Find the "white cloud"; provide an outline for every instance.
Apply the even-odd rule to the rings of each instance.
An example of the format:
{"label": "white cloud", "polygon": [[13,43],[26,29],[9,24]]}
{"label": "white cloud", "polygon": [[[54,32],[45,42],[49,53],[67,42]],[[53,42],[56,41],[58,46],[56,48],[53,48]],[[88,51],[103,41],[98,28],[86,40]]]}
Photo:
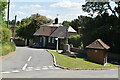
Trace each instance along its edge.
{"label": "white cloud", "polygon": [[20,9],[27,9],[40,8],[44,6],[41,5],[35,4],[37,5],[28,5],[20,6]]}
{"label": "white cloud", "polygon": [[15,14],[20,15],[25,15],[25,13],[21,11],[17,11],[16,13],[15,11]]}
{"label": "white cloud", "polygon": [[41,13],[50,13],[51,11],[43,9],[39,10],[36,10],[36,12]]}
{"label": "white cloud", "polygon": [[61,11],[63,9],[64,10],[65,8],[65,12],[62,14],[60,14],[60,19],[59,17],[60,22],[64,21],[65,20],[71,21],[72,20],[78,18],[78,16],[83,15],[83,16],[87,16],[89,14],[84,12],[83,13],[82,6],[84,3],[85,5],[85,2],[81,2],[80,4],[80,2],[76,2],[68,0],[66,0],[64,1],[58,2],[50,5],[50,7],[54,8],[58,9],[56,8],[61,8]]}
{"label": "white cloud", "polygon": [[78,9],[82,8],[82,5],[86,3],[71,2],[70,0],[65,0],[67,1],[63,1],[50,5],[50,7],[59,8],[59,7],[62,8],[69,8],[73,9],[74,8],[75,9],[80,8]]}

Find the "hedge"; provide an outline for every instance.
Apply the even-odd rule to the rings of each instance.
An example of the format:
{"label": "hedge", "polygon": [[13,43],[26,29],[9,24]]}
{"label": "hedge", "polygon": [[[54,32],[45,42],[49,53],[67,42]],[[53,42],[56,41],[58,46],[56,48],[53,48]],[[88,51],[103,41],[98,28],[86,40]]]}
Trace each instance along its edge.
{"label": "hedge", "polygon": [[16,50],[15,44],[12,42],[6,41],[8,42],[0,42],[0,43],[2,47],[0,49],[1,52],[0,55],[3,56],[7,54]]}

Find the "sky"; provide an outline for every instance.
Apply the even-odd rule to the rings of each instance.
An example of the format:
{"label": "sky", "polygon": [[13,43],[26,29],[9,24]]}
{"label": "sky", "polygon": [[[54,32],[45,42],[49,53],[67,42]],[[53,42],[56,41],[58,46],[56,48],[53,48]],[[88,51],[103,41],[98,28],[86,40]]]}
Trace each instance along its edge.
{"label": "sky", "polygon": [[[16,1],[11,0],[10,7],[10,20],[13,20],[15,15],[17,15],[17,20],[21,20],[22,19],[28,17],[33,14],[39,13],[41,15],[45,16],[54,20],[57,16],[57,14],[59,14],[58,19],[59,17],[59,22],[61,23],[65,20],[71,21],[72,20],[76,18],[80,15],[87,15],[87,13],[84,13],[82,10],[82,5],[85,4],[84,0],[79,1],[81,0],[53,0],[55,1],[51,0],[40,0],[42,1],[38,0],[40,1],[35,0],[34,3],[32,0],[27,2],[26,0]],[[6,12],[7,14],[7,9]]]}
{"label": "sky", "polygon": [[[85,0],[11,0],[10,7],[10,20],[13,20],[16,14],[17,16],[17,21],[30,16],[33,14],[39,13],[41,15],[46,16],[46,17],[54,20],[57,16],[57,14],[59,14],[58,19],[59,17],[59,23],[61,23],[66,20],[69,21],[76,19],[77,17],[81,15],[86,16],[88,16],[88,13],[82,11],[82,5],[86,4],[85,3]],[[6,12],[7,14],[7,9]]]}

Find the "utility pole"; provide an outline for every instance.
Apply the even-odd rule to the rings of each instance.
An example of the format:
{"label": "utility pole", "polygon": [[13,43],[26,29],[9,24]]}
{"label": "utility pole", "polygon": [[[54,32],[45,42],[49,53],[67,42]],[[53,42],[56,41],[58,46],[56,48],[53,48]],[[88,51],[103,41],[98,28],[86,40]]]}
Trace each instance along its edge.
{"label": "utility pole", "polygon": [[9,12],[10,4],[10,0],[8,0],[8,7],[7,18],[7,29],[9,25]]}
{"label": "utility pole", "polygon": [[17,15],[15,15],[15,19],[13,31],[13,39],[15,39],[16,27],[16,21]]}

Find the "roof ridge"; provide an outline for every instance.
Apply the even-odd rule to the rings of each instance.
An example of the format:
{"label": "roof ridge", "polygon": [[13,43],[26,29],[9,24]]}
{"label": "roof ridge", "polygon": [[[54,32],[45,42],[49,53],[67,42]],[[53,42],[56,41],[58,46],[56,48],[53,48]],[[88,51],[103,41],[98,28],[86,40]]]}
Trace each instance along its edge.
{"label": "roof ridge", "polygon": [[97,40],[104,49],[105,49],[105,48],[101,42],[100,38],[99,40],[98,38]]}
{"label": "roof ridge", "polygon": [[104,49],[106,49],[106,47],[104,46],[110,47],[104,43],[101,39],[97,39],[97,40]]}

